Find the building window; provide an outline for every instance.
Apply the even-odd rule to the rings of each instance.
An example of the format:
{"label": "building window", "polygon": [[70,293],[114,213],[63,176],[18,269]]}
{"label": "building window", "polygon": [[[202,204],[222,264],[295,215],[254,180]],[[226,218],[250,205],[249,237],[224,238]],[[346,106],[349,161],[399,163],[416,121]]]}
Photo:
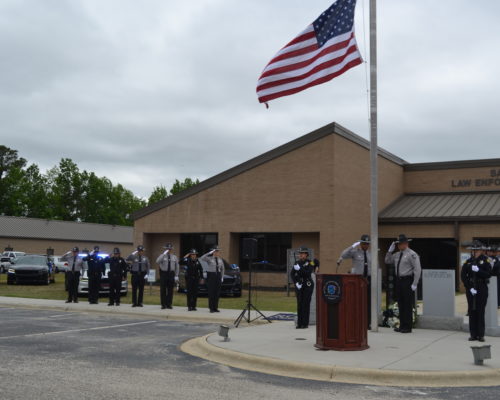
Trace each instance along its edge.
{"label": "building window", "polygon": [[199,253],[200,256],[210,251],[210,249],[216,245],[218,241],[218,233],[191,233],[187,234],[180,234],[181,244],[181,252],[180,257],[181,257],[188,253],[190,249],[196,249]]}
{"label": "building window", "polygon": [[240,233],[240,246],[239,265],[241,270],[248,271],[248,260],[244,260],[242,257],[243,239],[248,238],[253,238],[257,239],[257,259],[252,262],[252,271],[271,272],[286,272],[287,264],[287,249],[290,249],[292,244],[292,233]]}

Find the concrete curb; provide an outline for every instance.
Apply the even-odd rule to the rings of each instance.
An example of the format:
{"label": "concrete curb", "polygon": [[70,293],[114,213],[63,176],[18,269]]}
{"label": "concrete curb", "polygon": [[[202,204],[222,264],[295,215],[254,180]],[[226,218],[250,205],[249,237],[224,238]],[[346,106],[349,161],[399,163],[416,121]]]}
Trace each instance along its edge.
{"label": "concrete curb", "polygon": [[315,364],[284,360],[268,357],[257,356],[225,349],[209,344],[206,338],[215,334],[210,334],[205,336],[192,339],[183,343],[179,348],[184,352],[194,356],[233,367],[262,373],[310,380],[381,386],[418,387],[462,387],[485,386],[498,386],[500,382],[500,369],[493,369],[481,371],[402,371],[344,367],[336,365]]}

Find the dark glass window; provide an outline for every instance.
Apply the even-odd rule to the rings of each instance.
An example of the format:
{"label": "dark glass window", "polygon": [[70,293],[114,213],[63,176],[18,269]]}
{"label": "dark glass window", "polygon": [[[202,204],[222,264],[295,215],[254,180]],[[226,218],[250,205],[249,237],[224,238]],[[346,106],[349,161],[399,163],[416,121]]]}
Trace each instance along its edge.
{"label": "dark glass window", "polygon": [[181,253],[179,256],[181,257],[186,254],[189,250],[194,248],[198,251],[200,256],[208,252],[214,245],[218,244],[218,233],[191,233],[189,234],[181,234]]}
{"label": "dark glass window", "polygon": [[257,239],[257,258],[252,261],[252,271],[279,272],[286,272],[287,260],[287,249],[290,249],[292,244],[292,233],[240,233],[240,246],[239,265],[241,270],[248,271],[248,261],[242,258],[243,239],[248,238],[253,238]]}

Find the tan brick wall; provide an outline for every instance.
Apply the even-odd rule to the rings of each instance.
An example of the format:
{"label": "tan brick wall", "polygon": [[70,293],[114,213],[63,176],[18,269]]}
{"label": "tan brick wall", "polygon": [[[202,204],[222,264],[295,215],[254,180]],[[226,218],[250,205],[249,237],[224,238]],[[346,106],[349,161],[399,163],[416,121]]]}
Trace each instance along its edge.
{"label": "tan brick wall", "polygon": [[[418,171],[405,171],[405,184],[404,188],[406,193],[423,192],[450,192],[473,191],[485,191],[500,190],[500,176],[496,176],[492,177],[492,171],[499,171],[494,173],[500,173],[500,164],[497,168],[491,167],[450,169],[444,170]],[[466,185],[469,180],[471,185]]]}

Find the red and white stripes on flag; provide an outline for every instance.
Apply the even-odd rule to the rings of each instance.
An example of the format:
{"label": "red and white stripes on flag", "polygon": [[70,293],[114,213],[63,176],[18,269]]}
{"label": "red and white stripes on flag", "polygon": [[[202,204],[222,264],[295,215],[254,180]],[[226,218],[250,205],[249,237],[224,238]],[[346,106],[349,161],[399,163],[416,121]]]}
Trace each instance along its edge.
{"label": "red and white stripes on flag", "polygon": [[321,46],[319,41],[321,32],[315,30],[316,23],[326,12],[310,25],[294,39],[278,52],[265,68],[258,81],[257,88],[258,99],[260,103],[265,103],[271,100],[296,93],[311,87],[328,81],[340,75],[353,67],[363,62],[356,43],[353,23],[350,29],[337,35],[332,31],[341,31],[335,25],[339,21],[340,16],[333,16],[328,29],[334,35]]}

